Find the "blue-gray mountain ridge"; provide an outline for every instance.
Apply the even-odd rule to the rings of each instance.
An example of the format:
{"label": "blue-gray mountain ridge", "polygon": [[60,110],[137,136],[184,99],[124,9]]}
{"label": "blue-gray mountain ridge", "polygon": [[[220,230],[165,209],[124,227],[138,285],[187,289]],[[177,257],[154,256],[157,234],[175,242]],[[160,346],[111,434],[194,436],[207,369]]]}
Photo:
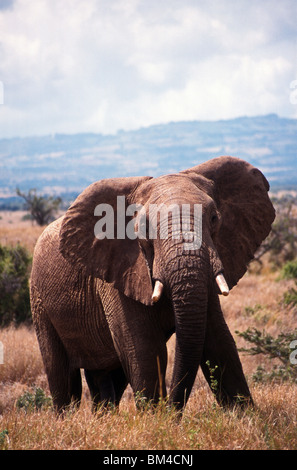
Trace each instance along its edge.
{"label": "blue-gray mountain ridge", "polygon": [[273,115],[250,117],[240,117],[232,120],[176,122],[151,126],[132,131],[120,131],[114,135],[105,135],[88,133],[68,135],[60,134],[22,138],[0,139],[0,197],[15,195],[15,188],[19,187],[23,191],[36,187],[40,193],[65,195],[76,194],[94,181],[105,178],[122,176],[145,175],[155,176],[179,171],[198,164],[211,158],[223,155],[230,155],[242,158],[261,169],[269,181],[272,189],[297,189],[297,120],[284,118]]}

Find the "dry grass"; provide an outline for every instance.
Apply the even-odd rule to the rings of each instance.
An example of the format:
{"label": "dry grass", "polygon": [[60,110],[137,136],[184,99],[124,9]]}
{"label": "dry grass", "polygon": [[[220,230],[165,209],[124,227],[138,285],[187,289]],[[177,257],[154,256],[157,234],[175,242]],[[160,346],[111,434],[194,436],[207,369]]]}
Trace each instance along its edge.
{"label": "dry grass", "polygon": [[297,413],[295,405],[297,397],[297,388],[289,384],[266,387],[262,386],[253,387],[252,390],[257,407],[253,410],[242,412],[236,409],[224,411],[214,404],[212,398],[206,390],[197,391],[190,400],[181,422],[175,413],[161,406],[156,410],[149,409],[138,411],[131,400],[124,401],[118,411],[92,413],[86,399],[79,410],[66,413],[63,418],[57,417],[50,408],[44,410],[26,413],[11,407],[0,416],[0,429],[8,431],[7,438],[2,444],[2,448],[24,450],[28,449],[85,450],[92,449],[111,450],[115,449],[126,450],[204,450],[208,449],[215,450],[225,449],[236,450],[263,450],[270,449],[297,450]]}
{"label": "dry grass", "polygon": [[[102,449],[106,450],[123,449],[127,450],[144,449],[154,450],[239,449],[297,449],[297,386],[293,384],[256,385],[252,383],[251,376],[259,363],[265,363],[269,368],[272,364],[258,356],[253,357],[241,355],[244,369],[249,381],[256,407],[243,412],[236,409],[224,411],[217,406],[202,375],[198,374],[194,390],[181,420],[163,404],[154,411],[149,407],[143,411],[137,411],[129,389],[125,394],[118,411],[91,413],[88,389],[84,387],[82,404],[79,410],[67,412],[63,418],[57,417],[51,408],[27,412],[16,407],[16,399],[27,391],[39,386],[49,393],[35,334],[32,328],[21,327],[0,330],[0,340],[4,346],[4,364],[0,366],[0,448],[7,449]],[[240,347],[244,341],[235,334],[236,330],[243,331],[251,325],[276,335],[281,331],[290,331],[296,327],[296,311],[282,305],[282,296],[293,282],[284,280],[278,281],[277,274],[267,270],[263,275],[247,274],[227,298],[221,299],[227,323]],[[0,221],[0,243],[6,236],[6,243],[15,243],[19,240],[32,251],[35,241],[42,229],[26,224],[26,231],[22,222],[1,225],[3,217]],[[168,344],[169,355],[168,382],[173,363],[174,338]]]}
{"label": "dry grass", "polygon": [[0,244],[5,245],[17,245],[15,244],[20,243],[24,246],[31,252],[33,252],[34,247],[39,236],[45,228],[41,227],[35,224],[33,225],[31,221],[22,221],[23,216],[27,214],[27,212],[21,211],[0,211]]}
{"label": "dry grass", "polygon": [[34,386],[47,387],[47,383],[42,361],[35,333],[33,328],[23,327],[16,328],[12,327],[0,330],[0,340],[3,345],[4,351],[4,364],[0,364],[0,414],[9,408],[13,407],[17,398],[27,389]]}

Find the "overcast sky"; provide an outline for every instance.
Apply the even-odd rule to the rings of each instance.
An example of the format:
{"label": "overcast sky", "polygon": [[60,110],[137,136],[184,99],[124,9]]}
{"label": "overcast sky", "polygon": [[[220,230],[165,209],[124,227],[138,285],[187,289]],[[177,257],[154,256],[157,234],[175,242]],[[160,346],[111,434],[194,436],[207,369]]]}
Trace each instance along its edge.
{"label": "overcast sky", "polygon": [[0,137],[84,132],[113,133],[120,129],[128,130],[160,123],[184,120],[213,120],[272,113],[297,118],[297,104],[290,102],[290,84],[297,79],[297,0],[35,0],[0,0],[0,80],[3,85],[4,103],[0,105]]}

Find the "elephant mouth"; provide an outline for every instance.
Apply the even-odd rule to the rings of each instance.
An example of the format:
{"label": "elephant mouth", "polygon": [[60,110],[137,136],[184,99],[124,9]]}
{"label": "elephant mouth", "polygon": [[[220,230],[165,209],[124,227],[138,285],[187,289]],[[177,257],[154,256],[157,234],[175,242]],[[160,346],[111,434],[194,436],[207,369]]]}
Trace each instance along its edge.
{"label": "elephant mouth", "polygon": [[[216,282],[219,288],[222,295],[227,296],[229,295],[229,288],[224,276],[221,272],[216,277]],[[152,296],[152,301],[153,303],[157,303],[160,299],[161,298],[164,287],[164,286],[161,281],[157,280],[155,284]]]}

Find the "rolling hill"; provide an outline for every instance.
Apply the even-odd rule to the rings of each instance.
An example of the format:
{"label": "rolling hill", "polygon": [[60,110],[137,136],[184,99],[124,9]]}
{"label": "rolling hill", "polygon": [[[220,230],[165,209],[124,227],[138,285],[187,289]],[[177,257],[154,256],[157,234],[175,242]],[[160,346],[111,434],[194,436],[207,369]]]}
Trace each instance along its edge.
{"label": "rolling hill", "polygon": [[147,175],[156,176],[185,169],[217,156],[224,155],[232,155],[245,159],[262,170],[270,182],[272,189],[297,189],[297,120],[284,118],[273,115],[250,117],[240,117],[232,120],[176,122],[151,126],[132,131],[119,131],[116,135],[84,134],[64,135],[60,134],[22,138],[0,139],[0,197],[14,196],[17,185],[21,190],[36,188],[43,193],[75,195],[95,180],[112,177],[135,175]]}

